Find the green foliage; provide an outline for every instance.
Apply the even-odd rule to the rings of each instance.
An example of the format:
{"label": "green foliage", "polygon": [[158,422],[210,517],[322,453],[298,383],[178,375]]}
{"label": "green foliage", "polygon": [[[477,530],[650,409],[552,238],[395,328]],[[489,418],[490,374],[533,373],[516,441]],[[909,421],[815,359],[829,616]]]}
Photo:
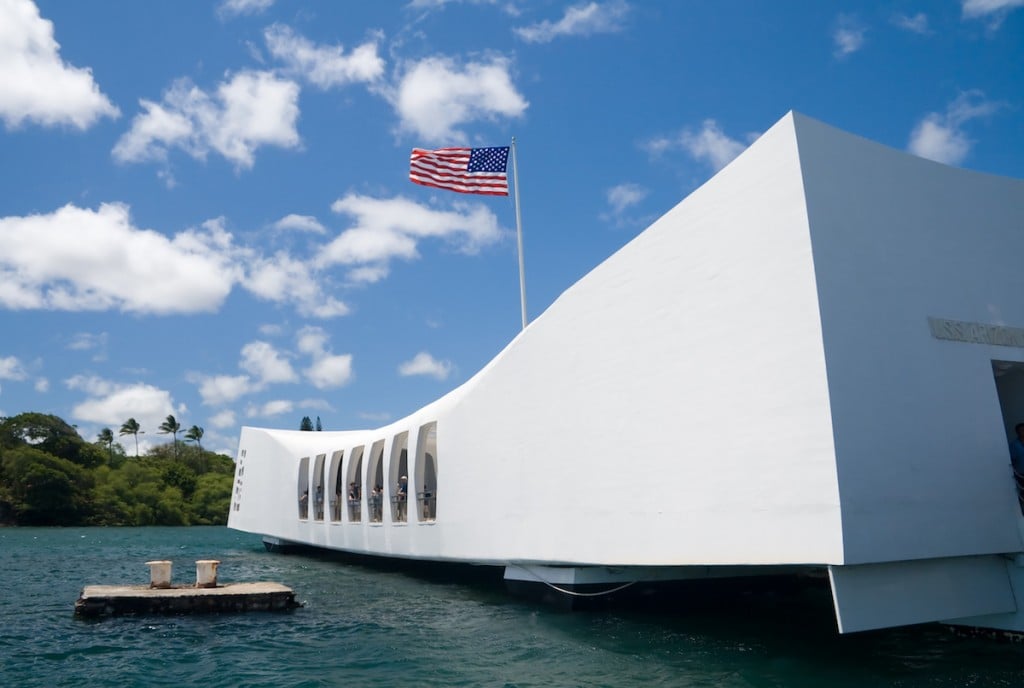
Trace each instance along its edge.
{"label": "green foliage", "polygon": [[38,413],[24,413],[5,419],[0,425],[0,449],[6,449],[29,445],[47,454],[90,468],[100,465],[105,459],[103,451],[88,443],[80,437],[75,429],[57,416]]}
{"label": "green foliage", "polygon": [[313,431],[313,425],[312,421],[309,416],[304,416],[300,423],[300,431]]}
{"label": "green foliage", "polygon": [[185,434],[186,441],[195,441],[197,445],[201,450],[201,440],[204,434],[204,429],[197,425],[193,425]]}
{"label": "green foliage", "polygon": [[4,482],[9,500],[9,507],[18,522],[28,525],[72,525],[88,518],[91,502],[92,477],[87,470],[67,460],[44,452],[33,446],[24,445],[11,449],[4,449],[2,460]]}
{"label": "green foliage", "polygon": [[[0,420],[0,522],[24,525],[221,525],[226,523],[233,485],[234,463],[230,457],[203,450],[199,444],[202,428],[195,434],[195,446],[160,445],[151,449],[145,456],[126,460],[122,446],[114,441],[112,430],[103,428],[95,445],[82,440],[74,428],[55,416],[29,413]],[[120,435],[141,433],[136,424],[126,423],[121,429]],[[180,431],[179,425],[168,434]]]}
{"label": "green foliage", "polygon": [[145,433],[141,429],[140,425],[134,418],[130,418],[124,423],[123,423],[119,431],[119,436],[133,435],[135,439],[135,455],[138,459],[138,435]]}

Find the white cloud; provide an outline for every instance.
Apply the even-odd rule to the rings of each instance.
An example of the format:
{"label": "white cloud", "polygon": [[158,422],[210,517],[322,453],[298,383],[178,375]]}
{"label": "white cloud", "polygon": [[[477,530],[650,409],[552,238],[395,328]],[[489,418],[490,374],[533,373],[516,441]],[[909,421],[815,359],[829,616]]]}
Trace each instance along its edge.
{"label": "white cloud", "polygon": [[[704,121],[699,131],[685,129],[675,136],[656,138],[644,144],[644,148],[651,154],[656,156],[674,150],[681,150],[697,160],[707,163],[716,171],[724,167],[743,151],[749,144],[727,137],[713,118]],[[749,141],[755,139],[757,134],[748,136]]]}
{"label": "white cloud", "polygon": [[47,126],[68,125],[84,130],[103,117],[117,118],[121,113],[98,88],[90,69],[73,67],[62,60],[59,53],[60,47],[54,38],[53,22],[42,18],[36,5],[29,0],[4,0],[0,5],[0,116],[9,130],[27,121]]}
{"label": "white cloud", "polygon": [[609,211],[598,214],[601,220],[612,224],[617,227],[628,227],[634,225],[642,224],[644,218],[627,217],[627,211],[648,196],[649,190],[639,185],[631,183],[623,183],[606,190],[606,197],[609,207]]}
{"label": "white cloud", "polygon": [[249,14],[260,14],[272,6],[275,0],[222,0],[217,9],[218,14],[223,18]]}
{"label": "white cloud", "polygon": [[998,28],[1008,13],[1017,8],[1024,7],[1024,0],[962,0],[962,14],[965,19],[989,19],[989,27],[994,30]]}
{"label": "white cloud", "polygon": [[419,352],[410,360],[400,364],[398,371],[401,376],[416,376],[420,375],[433,377],[439,380],[445,380],[450,374],[452,369],[452,365],[450,361],[439,361],[434,358],[427,352]]}
{"label": "white cloud", "polygon": [[218,153],[241,169],[253,167],[255,150],[264,144],[293,149],[300,145],[296,124],[299,112],[298,103],[299,85],[266,71],[242,71],[220,84],[212,97],[186,79],[177,80],[164,95],[162,103],[140,100],[143,112],[134,117],[131,129],[120,138],[111,153],[118,162],[165,161],[170,148],[180,148],[197,159],[204,159],[210,151]]}
{"label": "white cloud", "polygon": [[446,5],[453,4],[488,5],[497,5],[502,0],[412,0],[408,3],[407,7],[414,9],[419,9],[442,8]]}
{"label": "white cloud", "polygon": [[527,42],[547,43],[560,36],[587,36],[600,33],[610,33],[622,30],[624,20],[630,9],[629,5],[621,0],[613,0],[605,3],[593,2],[571,6],[567,8],[562,18],[556,22],[546,20],[532,25],[514,28],[514,33]]}
{"label": "white cloud", "polygon": [[850,15],[840,15],[837,20],[837,26],[833,33],[834,55],[840,59],[861,49],[865,41],[866,28],[854,17]]}
{"label": "white cloud", "polygon": [[297,34],[289,27],[276,23],[264,30],[264,37],[271,55],[286,65],[289,73],[301,76],[321,90],[357,82],[374,82],[384,74],[385,61],[378,55],[378,41],[373,40],[356,47],[350,54],[345,55],[342,46],[318,46],[306,38]]}
{"label": "white cloud", "polygon": [[326,333],[322,328],[316,327],[305,327],[297,333],[296,338],[298,350],[302,353],[312,356],[320,355],[326,352],[326,348],[328,341],[328,337]]}
{"label": "white cloud", "polygon": [[270,417],[292,412],[294,409],[294,403],[287,400],[273,400],[260,405],[251,404],[247,407],[246,414],[249,417]]}
{"label": "white cloud", "polygon": [[38,378],[34,384],[34,388],[36,392],[41,393],[45,393],[49,391],[49,380],[46,378]]}
{"label": "white cloud", "polygon": [[234,426],[237,422],[235,412],[229,409],[225,409],[208,418],[208,423],[213,427],[222,429]]}
{"label": "white cloud", "polygon": [[948,105],[945,113],[929,113],[917,123],[912,131],[907,149],[913,154],[945,164],[958,165],[966,159],[973,143],[962,127],[972,120],[992,114],[998,108],[997,104],[984,99],[984,94],[976,90],[963,93]]}
{"label": "white cloud", "polygon": [[352,269],[348,273],[348,278],[352,283],[361,284],[371,284],[380,281],[388,276],[390,271],[387,265],[369,265]]}
{"label": "white cloud", "polygon": [[311,365],[303,371],[306,378],[316,387],[320,389],[339,387],[348,383],[352,378],[352,354],[346,354],[335,355],[328,348],[328,336],[320,327],[305,327],[297,335],[297,344],[299,351],[308,355],[313,359]]}
{"label": "white cloud", "polygon": [[135,418],[144,429],[153,432],[168,415],[177,412],[169,392],[144,383],[126,384],[117,383],[99,378],[78,375],[68,379],[64,382],[69,389],[85,392],[88,398],[71,409],[71,416],[77,420],[109,426],[118,426],[130,417]]}
{"label": "white cloud", "polygon": [[96,334],[86,333],[83,332],[74,334],[66,348],[71,350],[82,351],[94,351],[92,358],[93,361],[103,361],[107,360],[107,352],[108,334],[104,332]]}
{"label": "white cloud", "polygon": [[617,215],[621,213],[628,208],[642,201],[649,194],[648,190],[636,184],[630,183],[624,183],[611,188],[606,193],[607,202],[611,207],[612,211]]}
{"label": "white cloud", "polygon": [[326,233],[326,230],[315,217],[306,215],[290,214],[273,223],[273,228],[279,230],[290,230],[320,234]]}
{"label": "white cloud", "polygon": [[344,386],[352,379],[352,354],[346,354],[336,355],[328,354],[314,360],[310,366],[304,370],[305,377],[318,389],[334,388]]}
{"label": "white cloud", "polygon": [[[282,252],[267,258],[252,249],[236,246],[220,217],[169,237],[157,232],[133,227],[127,206],[109,202],[94,210],[68,205],[50,214],[0,218],[0,306],[12,309],[42,309],[76,311],[117,309],[127,312],[168,314],[216,311],[237,283],[258,297],[272,302],[295,304],[302,316],[328,318],[348,314],[348,305],[323,292],[329,283],[313,266]],[[82,351],[91,346],[103,355],[101,335],[79,335],[70,346]],[[47,243],[47,251],[38,250],[40,240]]]}
{"label": "white cloud", "polygon": [[261,341],[254,341],[245,345],[241,351],[242,359],[239,365],[242,369],[256,377],[261,384],[284,383],[297,381],[298,377],[288,360],[281,355],[271,344]]}
{"label": "white cloud", "polygon": [[9,356],[0,358],[0,379],[13,380],[19,381],[24,380],[29,376],[25,368],[18,358],[13,356]]}
{"label": "white cloud", "polygon": [[912,32],[924,35],[930,33],[928,17],[925,13],[920,12],[912,16],[903,14],[898,14],[893,16],[892,21],[894,25]]}
{"label": "white cloud", "polygon": [[220,406],[233,402],[243,396],[263,390],[270,384],[294,382],[298,380],[298,376],[285,356],[269,343],[257,340],[243,345],[239,367],[250,374],[234,375],[217,375],[209,376],[196,373],[189,374],[187,379],[197,385],[203,405]]}
{"label": "white cloud", "polygon": [[[229,293],[237,272],[225,254],[232,237],[209,226],[204,231],[188,230],[170,238],[151,230],[138,229],[132,225],[127,206],[109,202],[94,210],[68,205],[50,214],[0,218],[0,306],[12,309],[91,310],[117,309],[139,313],[190,313],[216,310]],[[45,251],[38,250],[42,241],[47,247]]]}
{"label": "white cloud", "polygon": [[467,138],[457,127],[478,120],[496,120],[500,118],[520,117],[529,105],[512,83],[509,62],[497,56],[485,62],[470,62],[462,67],[447,57],[430,57],[414,63],[403,72],[394,91],[385,94],[395,107],[400,120],[400,128],[424,139],[423,143],[450,142]]}
{"label": "white cloud", "polygon": [[276,324],[263,324],[259,326],[258,331],[265,336],[279,336],[284,333],[284,328],[280,325]]}
{"label": "white cloud", "polygon": [[230,376],[226,375],[216,376],[190,376],[189,381],[199,384],[199,392],[204,405],[218,406],[232,402],[245,395],[258,390],[258,386],[254,384],[250,377],[245,375]]}
{"label": "white cloud", "polygon": [[332,211],[352,216],[354,224],[320,250],[317,260],[320,267],[338,264],[354,266],[355,270],[349,273],[350,280],[375,281],[386,275],[388,262],[397,258],[411,260],[418,257],[417,243],[424,238],[439,238],[453,244],[458,251],[469,254],[477,253],[482,247],[496,243],[503,235],[496,216],[488,207],[478,203],[454,202],[449,210],[432,209],[400,196],[388,199],[379,199],[357,194],[350,194],[332,203]]}
{"label": "white cloud", "polygon": [[73,335],[67,346],[68,349],[84,351],[98,349],[105,349],[108,341],[108,334],[104,332],[96,334],[81,332]]}
{"label": "white cloud", "polygon": [[241,284],[248,290],[263,299],[278,303],[294,303],[297,307],[302,316],[324,319],[347,315],[350,311],[346,303],[323,293],[323,287],[329,283],[316,267],[283,252],[279,252],[271,257],[250,257],[246,263],[246,272]]}

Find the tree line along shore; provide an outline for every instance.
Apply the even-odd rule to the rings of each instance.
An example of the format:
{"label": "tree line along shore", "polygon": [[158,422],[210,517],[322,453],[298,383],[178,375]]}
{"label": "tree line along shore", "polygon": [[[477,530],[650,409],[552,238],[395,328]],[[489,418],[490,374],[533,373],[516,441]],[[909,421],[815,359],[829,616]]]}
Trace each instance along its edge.
{"label": "tree line along shore", "polygon": [[129,456],[110,428],[104,428],[93,443],[81,437],[76,429],[55,415],[30,412],[0,419],[0,525],[77,526],[223,525],[227,521],[234,475],[234,461],[230,457],[202,449],[203,428],[196,426],[184,431],[173,416],[168,416],[156,433],[170,435],[172,441],[150,447],[140,456],[138,452],[138,435],[144,432],[134,419],[129,419],[120,427],[119,436],[134,436],[136,450]]}

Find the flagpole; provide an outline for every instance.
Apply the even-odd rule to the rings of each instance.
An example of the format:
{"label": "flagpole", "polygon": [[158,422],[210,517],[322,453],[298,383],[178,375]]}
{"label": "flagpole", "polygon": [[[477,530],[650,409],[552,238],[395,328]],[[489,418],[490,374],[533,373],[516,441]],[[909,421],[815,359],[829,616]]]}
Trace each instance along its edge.
{"label": "flagpole", "polygon": [[517,237],[519,268],[522,326],[523,330],[527,325],[524,255],[523,250],[523,241],[520,206],[515,137],[513,135],[511,143],[516,223],[517,229]]}

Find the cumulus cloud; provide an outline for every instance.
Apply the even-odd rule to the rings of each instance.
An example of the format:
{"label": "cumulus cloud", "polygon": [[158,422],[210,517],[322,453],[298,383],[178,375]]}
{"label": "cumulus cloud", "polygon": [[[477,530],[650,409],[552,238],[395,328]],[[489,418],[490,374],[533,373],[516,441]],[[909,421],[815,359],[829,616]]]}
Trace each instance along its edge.
{"label": "cumulus cloud", "polygon": [[912,16],[904,14],[897,14],[893,16],[892,23],[896,26],[912,32],[924,35],[930,33],[929,23],[927,15],[923,11]]}
{"label": "cumulus cloud", "polygon": [[1024,0],[962,0],[962,16],[966,19],[986,19],[989,23],[989,27],[994,30],[998,28],[1009,12],[1015,9],[1024,7]]}
{"label": "cumulus cloud", "polygon": [[650,154],[656,156],[676,150],[686,153],[696,160],[707,163],[716,171],[721,169],[742,152],[757,135],[750,135],[746,143],[728,137],[713,119],[707,119],[697,131],[687,128],[675,135],[666,137],[658,137],[647,142],[643,146]]}
{"label": "cumulus cloud", "polygon": [[249,376],[245,375],[230,376],[226,375],[205,376],[191,375],[187,379],[191,382],[198,384],[198,390],[204,405],[218,406],[230,403],[245,395],[253,392],[259,389]]}
{"label": "cumulus cloud", "polygon": [[353,225],[342,232],[319,252],[317,259],[319,267],[339,264],[353,267],[349,280],[372,282],[387,274],[387,263],[396,258],[411,260],[418,257],[417,245],[420,240],[431,238],[446,240],[462,253],[472,254],[500,240],[503,233],[493,212],[483,204],[458,201],[453,203],[450,210],[441,210],[422,205],[400,196],[384,200],[358,194],[349,194],[332,204],[332,211],[352,217]]}
{"label": "cumulus cloud", "polygon": [[192,372],[188,377],[189,381],[196,384],[204,405],[219,406],[233,402],[243,396],[263,390],[272,384],[297,382],[298,377],[286,355],[267,342],[256,340],[243,345],[240,354],[239,367],[248,374],[236,375],[216,375],[208,376]]}
{"label": "cumulus cloud", "polygon": [[222,0],[217,9],[218,15],[224,18],[228,18],[243,15],[253,15],[262,13],[273,5],[275,0]]}
{"label": "cumulus cloud", "polygon": [[[246,374],[232,375],[205,375],[198,373],[190,373],[187,379],[197,386],[204,405],[221,406],[231,403],[244,396],[267,390],[271,385],[296,382],[300,379],[289,359],[296,357],[293,353],[282,351],[265,341],[256,340],[246,344],[241,351],[239,366]],[[310,357],[310,366],[303,371],[303,375],[318,388],[333,388],[346,384],[352,377],[352,356],[348,354],[340,355],[334,354],[329,347],[329,337],[322,328],[310,326],[299,331],[296,336],[296,347],[299,354]],[[325,402],[310,401],[306,405],[324,404]],[[274,415],[262,413],[256,415]]]}
{"label": "cumulus cloud", "polygon": [[256,148],[267,145],[296,149],[301,144],[296,128],[299,111],[298,105],[299,85],[267,71],[243,71],[220,83],[213,95],[208,94],[187,79],[177,80],[164,95],[161,103],[139,100],[143,111],[133,119],[131,129],[119,139],[111,153],[116,161],[124,163],[151,161],[166,161],[169,149],[179,148],[195,158],[204,160],[211,151],[221,155],[241,170],[253,167]]}
{"label": "cumulus cloud", "polygon": [[19,359],[13,356],[0,357],[0,379],[13,380],[19,381],[24,380],[28,377],[28,373]]}
{"label": "cumulus cloud", "polygon": [[593,2],[571,6],[567,8],[562,18],[555,22],[547,20],[527,26],[514,28],[514,33],[524,41],[536,43],[547,43],[561,36],[586,36],[602,33],[612,33],[622,30],[624,21],[630,10],[630,6],[622,0],[613,0],[609,2]]}
{"label": "cumulus cloud", "polygon": [[239,365],[244,370],[256,377],[259,382],[264,384],[279,383],[285,383],[297,381],[298,377],[288,360],[277,349],[267,342],[257,340],[246,344],[241,351],[242,359]]}
{"label": "cumulus cloud", "polygon": [[286,400],[272,400],[259,405],[253,403],[247,407],[246,414],[249,417],[271,417],[293,412],[295,406],[293,402]]}
{"label": "cumulus cloud", "polygon": [[378,39],[366,42],[355,48],[346,56],[341,45],[331,46],[317,45],[308,39],[295,33],[289,26],[274,24],[264,30],[264,39],[272,56],[285,64],[287,73],[300,76],[310,83],[324,90],[357,82],[374,82],[384,74],[385,61],[378,55]]}
{"label": "cumulus cloud", "polygon": [[866,29],[854,16],[842,14],[837,19],[836,27],[833,32],[834,55],[841,59],[859,50],[864,46]]}
{"label": "cumulus cloud", "polygon": [[[68,205],[52,213],[0,219],[0,307],[17,310],[40,309],[73,311],[118,309],[125,312],[167,314],[216,311],[237,283],[261,299],[281,304],[294,304],[302,316],[330,319],[348,313],[348,305],[323,292],[329,281],[317,272],[316,268],[283,252],[267,257],[252,249],[235,245],[221,218],[210,220],[172,236],[133,226],[127,205],[107,202],[95,210]],[[102,356],[102,341],[77,338],[71,345],[80,350],[93,346]],[[39,251],[40,242],[46,242],[47,251]]]}
{"label": "cumulus cloud", "polygon": [[[116,309],[139,313],[190,313],[216,310],[230,291],[237,271],[223,254],[230,237],[208,230],[188,230],[170,238],[154,231],[133,227],[127,206],[109,202],[95,210],[68,205],[52,213],[0,219],[0,305],[9,309],[98,310]],[[43,243],[47,250],[38,250]]]}
{"label": "cumulus cloud", "polygon": [[424,351],[416,354],[411,360],[401,363],[398,368],[398,371],[401,376],[428,376],[433,377],[438,380],[445,380],[450,374],[452,369],[452,365],[450,361],[440,361],[436,359],[430,354]]}
{"label": "cumulus cloud", "polygon": [[606,192],[606,200],[610,209],[600,214],[600,219],[617,227],[624,227],[641,223],[640,218],[627,217],[628,211],[642,201],[648,195],[649,190],[639,185],[631,183],[623,183],[610,188]]}
{"label": "cumulus cloud", "polygon": [[44,126],[68,125],[84,131],[102,117],[118,117],[120,112],[99,89],[90,69],[71,66],[61,59],[59,45],[54,38],[53,22],[42,18],[36,5],[29,0],[4,0],[0,5],[0,116],[9,130],[31,121]]}
{"label": "cumulus cloud", "polygon": [[611,188],[606,193],[607,202],[615,214],[620,214],[628,208],[635,205],[644,199],[648,194],[648,190],[636,184],[630,183],[624,183]]}
{"label": "cumulus cloud", "polygon": [[516,89],[512,81],[509,62],[499,56],[486,61],[469,63],[462,65],[447,57],[430,57],[411,64],[401,73],[396,88],[383,94],[392,102],[400,119],[400,129],[418,136],[425,143],[450,142],[467,138],[458,128],[473,121],[521,117],[529,104]]}
{"label": "cumulus cloud", "polygon": [[103,349],[107,346],[108,334],[104,332],[96,334],[81,332],[73,335],[67,346],[68,349],[82,351],[99,349]]}
{"label": "cumulus cloud", "polygon": [[985,100],[983,92],[973,90],[961,94],[948,105],[944,113],[929,113],[913,127],[907,149],[913,154],[945,164],[958,165],[966,159],[973,144],[963,127],[972,120],[988,116],[998,109],[998,104]]}
{"label": "cumulus cloud", "polygon": [[517,10],[513,4],[504,0],[411,0],[406,7],[413,9],[425,9],[442,8],[447,5],[452,4],[487,5],[498,5],[504,3],[503,9],[510,14],[516,14]]}
{"label": "cumulus cloud", "polygon": [[274,229],[284,231],[288,230],[321,234],[326,233],[326,230],[315,217],[306,215],[289,214],[276,222],[272,225]]}
{"label": "cumulus cloud", "polygon": [[307,380],[319,389],[334,388],[347,384],[352,378],[352,354],[334,354],[328,347],[328,338],[326,332],[317,327],[305,327],[297,335],[297,342],[299,351],[308,355],[312,358],[311,365],[303,371]]}
{"label": "cumulus cloud", "polygon": [[84,392],[88,398],[71,409],[71,416],[77,420],[109,426],[118,426],[130,417],[135,418],[143,428],[155,430],[168,414],[177,413],[170,392],[145,383],[123,384],[92,376],[77,375],[66,380],[65,384],[71,390]]}
{"label": "cumulus cloud", "polygon": [[34,382],[34,387],[35,391],[41,393],[45,393],[49,391],[49,380],[46,378],[39,378]]}
{"label": "cumulus cloud", "polygon": [[350,310],[346,304],[334,297],[323,293],[323,286],[328,284],[316,267],[303,260],[295,258],[284,252],[278,252],[273,257],[253,256],[247,261],[242,284],[248,290],[263,299],[278,303],[291,303],[296,305],[302,316],[328,319],[348,314]]}
{"label": "cumulus cloud", "polygon": [[208,423],[214,427],[222,429],[234,426],[237,422],[235,412],[231,410],[225,409],[208,418]]}

